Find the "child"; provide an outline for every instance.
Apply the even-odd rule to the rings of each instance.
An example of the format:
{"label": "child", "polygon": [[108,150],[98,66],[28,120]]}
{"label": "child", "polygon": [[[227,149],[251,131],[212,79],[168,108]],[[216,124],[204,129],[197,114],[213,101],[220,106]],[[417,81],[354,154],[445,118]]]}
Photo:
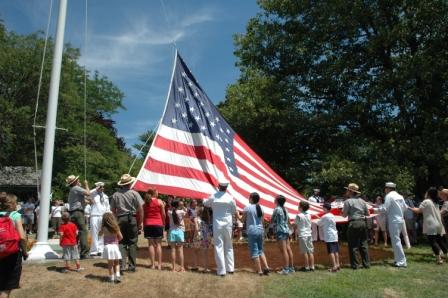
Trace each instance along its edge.
{"label": "child", "polygon": [[[387,239],[386,218],[386,214],[383,212],[379,212],[377,216],[375,218],[377,224],[374,230],[375,230],[375,246],[378,246],[379,234],[381,231],[384,239],[384,247],[387,247]],[[377,207],[380,211],[381,210],[384,204],[384,200],[382,196],[377,196],[376,199],[376,209]]]}
{"label": "child", "polygon": [[294,272],[293,261],[293,254],[290,246],[289,233],[289,227],[288,225],[289,221],[289,217],[284,207],[286,200],[284,196],[278,195],[275,200],[276,206],[274,210],[272,215],[271,222],[275,224],[275,232],[277,241],[279,248],[284,260],[284,266],[281,271],[278,272],[279,274],[286,275]]}
{"label": "child", "polygon": [[70,216],[68,212],[64,212],[62,215],[62,223],[59,229],[60,239],[60,245],[63,249],[63,257],[65,261],[65,269],[61,272],[67,273],[71,270],[70,265],[70,260],[75,260],[76,266],[75,271],[79,272],[85,269],[80,266],[80,260],[77,244],[77,237],[78,231],[77,227],[74,223],[70,222]]}
{"label": "child", "polygon": [[313,253],[314,249],[312,239],[311,216],[306,212],[309,208],[309,203],[306,201],[300,201],[298,209],[299,213],[295,219],[295,224],[299,234],[299,245],[301,253],[304,255],[305,261],[305,266],[300,270],[304,272],[314,271],[314,257]]}
{"label": "child", "polygon": [[172,271],[176,271],[175,267],[176,261],[176,251],[179,257],[180,267],[179,272],[185,272],[184,263],[183,249],[184,237],[184,223],[183,219],[186,213],[185,209],[179,204],[179,200],[175,200],[171,203],[172,208],[169,212],[170,226],[168,239],[171,249]]}
{"label": "child", "polygon": [[332,264],[332,268],[328,269],[329,272],[336,272],[340,270],[339,255],[338,232],[336,227],[336,223],[334,215],[330,212],[331,210],[331,203],[324,203],[323,206],[324,214],[318,222],[318,226],[323,228],[324,236],[324,241],[326,242],[327,250],[331,260]]}
{"label": "child", "polygon": [[102,224],[99,233],[99,237],[104,236],[104,243],[103,258],[108,260],[109,282],[114,283],[114,282],[119,283],[121,282],[120,269],[120,265],[119,263],[122,258],[119,248],[118,243],[123,237],[120,231],[120,229],[114,215],[110,212],[103,213]]}
{"label": "child", "polygon": [[211,245],[212,241],[212,235],[213,227],[212,222],[211,209],[207,207],[203,206],[200,210],[198,217],[199,221],[198,221],[200,233],[200,246],[202,250],[203,254],[204,264],[204,272],[207,273],[212,271],[209,269],[208,260],[208,251]]}

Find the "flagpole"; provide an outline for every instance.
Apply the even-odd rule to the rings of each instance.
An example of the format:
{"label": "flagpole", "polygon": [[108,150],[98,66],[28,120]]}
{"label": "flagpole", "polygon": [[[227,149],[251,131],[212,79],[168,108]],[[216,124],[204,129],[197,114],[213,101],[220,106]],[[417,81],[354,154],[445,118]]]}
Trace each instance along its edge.
{"label": "flagpole", "polygon": [[47,114],[42,172],[41,191],[37,241],[33,247],[29,254],[29,260],[41,260],[58,258],[59,256],[53,251],[48,242],[48,229],[50,202],[51,185],[53,164],[54,146],[58,100],[63,48],[63,44],[66,19],[67,0],[60,0],[59,12],[55,42],[53,62],[51,76]]}

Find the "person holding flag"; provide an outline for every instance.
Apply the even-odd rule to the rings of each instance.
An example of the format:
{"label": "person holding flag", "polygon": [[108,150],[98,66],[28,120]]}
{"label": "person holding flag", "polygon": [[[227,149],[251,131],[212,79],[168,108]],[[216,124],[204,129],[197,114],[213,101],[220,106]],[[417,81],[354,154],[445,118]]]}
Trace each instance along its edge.
{"label": "person holding flag", "polygon": [[224,277],[226,273],[233,274],[234,272],[234,256],[232,240],[232,220],[234,215],[236,215],[237,211],[235,202],[232,196],[226,192],[229,182],[222,180],[219,183],[217,192],[204,201],[204,206],[212,209],[213,215],[213,237],[215,246],[214,250],[215,254],[215,259],[217,267],[217,275]]}

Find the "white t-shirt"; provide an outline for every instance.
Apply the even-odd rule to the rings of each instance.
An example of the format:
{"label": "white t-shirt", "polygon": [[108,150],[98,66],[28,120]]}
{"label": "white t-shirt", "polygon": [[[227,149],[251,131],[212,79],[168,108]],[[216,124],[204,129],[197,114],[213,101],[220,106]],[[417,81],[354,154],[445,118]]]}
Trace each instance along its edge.
{"label": "white t-shirt", "polygon": [[50,214],[53,219],[53,217],[56,218],[61,218],[62,216],[62,206],[52,206],[51,209],[51,214]]}
{"label": "white t-shirt", "polygon": [[320,220],[316,223],[323,228],[324,236],[324,241],[327,242],[338,242],[338,232],[336,226],[335,216],[331,213],[326,213],[326,214],[322,216]]}
{"label": "white t-shirt", "polygon": [[204,206],[212,208],[213,214],[213,229],[222,228],[232,228],[233,220],[232,222],[233,216],[236,212],[236,205],[234,200],[232,196],[225,192],[219,191],[213,195],[209,198],[204,201]]}
{"label": "white t-shirt", "polygon": [[104,193],[102,192],[100,193],[96,190],[95,190],[91,192],[92,201],[91,208],[91,216],[101,216],[105,213],[110,211],[110,208],[108,196]]}
{"label": "white t-shirt", "polygon": [[86,207],[84,209],[84,213],[85,217],[89,217],[90,215],[91,210],[91,206],[90,205],[86,205]]}
{"label": "white t-shirt", "polygon": [[33,203],[26,202],[23,206],[25,216],[26,215],[32,216],[34,213],[35,208],[35,204]]}
{"label": "white t-shirt", "polygon": [[179,225],[175,225],[173,218],[173,212],[174,210],[169,210],[168,212],[170,224],[170,230],[175,230],[173,229],[179,228],[185,231],[184,218],[186,214],[185,210],[179,209],[175,210],[175,211],[178,217],[179,221]]}
{"label": "white t-shirt", "polygon": [[295,219],[295,223],[297,226],[300,238],[307,237],[312,235],[311,222],[311,215],[306,212],[304,213],[298,213]]}

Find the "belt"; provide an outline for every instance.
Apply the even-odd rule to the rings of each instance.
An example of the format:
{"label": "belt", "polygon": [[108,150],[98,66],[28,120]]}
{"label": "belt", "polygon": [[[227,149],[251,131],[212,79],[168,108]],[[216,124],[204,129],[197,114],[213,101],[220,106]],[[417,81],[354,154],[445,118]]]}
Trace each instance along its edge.
{"label": "belt", "polygon": [[127,217],[131,216],[136,217],[136,214],[131,213],[127,213],[125,214],[117,215],[117,218],[124,217],[125,216],[129,216]]}

